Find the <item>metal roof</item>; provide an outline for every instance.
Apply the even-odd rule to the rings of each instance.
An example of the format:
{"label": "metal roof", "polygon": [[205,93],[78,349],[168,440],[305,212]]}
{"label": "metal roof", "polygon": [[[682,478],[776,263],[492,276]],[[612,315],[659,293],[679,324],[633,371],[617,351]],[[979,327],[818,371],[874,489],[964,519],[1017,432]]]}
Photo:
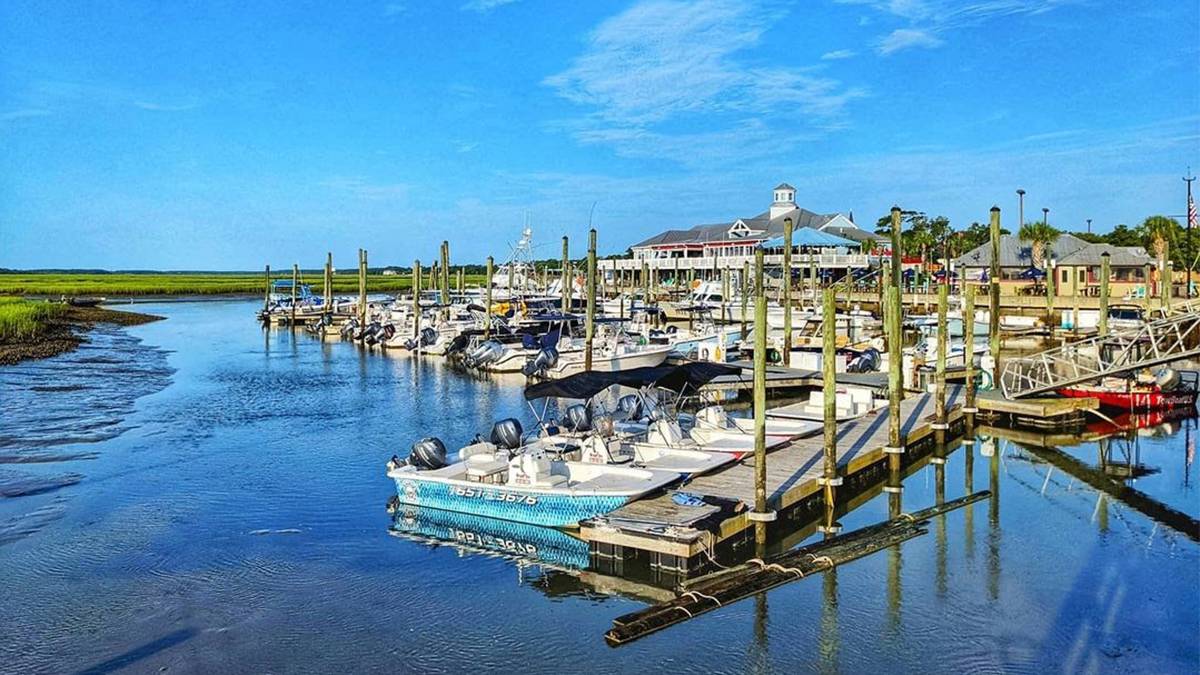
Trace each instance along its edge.
{"label": "metal roof", "polygon": [[[793,246],[834,247],[860,247],[859,242],[839,237],[823,231],[806,227],[793,232]],[[762,242],[763,248],[774,248],[783,247],[785,242],[783,237],[776,237]]]}

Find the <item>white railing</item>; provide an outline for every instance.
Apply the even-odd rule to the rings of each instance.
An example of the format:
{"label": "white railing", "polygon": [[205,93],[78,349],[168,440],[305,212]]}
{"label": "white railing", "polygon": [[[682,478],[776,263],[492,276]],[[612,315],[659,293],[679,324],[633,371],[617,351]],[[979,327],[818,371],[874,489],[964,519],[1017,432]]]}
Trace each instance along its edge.
{"label": "white railing", "polygon": [[[641,270],[644,262],[653,270],[712,270],[715,264],[717,269],[728,269],[741,270],[746,263],[754,264],[754,256],[732,256],[676,258],[628,259],[602,260],[597,263],[601,270],[617,270],[622,271]],[[865,254],[797,254],[792,256],[793,267],[797,269],[806,268],[815,263],[816,267],[835,268],[864,268],[870,265],[873,257]],[[769,266],[780,266],[783,262],[783,255],[766,255],[763,262]]]}

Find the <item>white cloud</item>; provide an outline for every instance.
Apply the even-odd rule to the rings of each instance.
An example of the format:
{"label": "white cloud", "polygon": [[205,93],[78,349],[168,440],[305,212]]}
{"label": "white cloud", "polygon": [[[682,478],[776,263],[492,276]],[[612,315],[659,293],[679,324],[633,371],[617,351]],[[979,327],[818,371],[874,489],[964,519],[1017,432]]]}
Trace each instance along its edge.
{"label": "white cloud", "polygon": [[896,29],[877,44],[879,53],[887,55],[911,48],[934,48],[945,44],[943,40],[927,31],[915,29]]}
{"label": "white cloud", "polygon": [[[585,117],[557,125],[573,132],[580,142],[613,144],[623,154],[656,156],[655,150],[695,160],[685,144],[725,142],[725,154],[735,161],[739,153],[768,147],[759,144],[755,134],[770,136],[774,127],[807,126],[806,132],[838,126],[846,103],[867,93],[862,89],[848,89],[835,79],[815,75],[812,69],[786,66],[753,67],[741,62],[741,53],[756,47],[778,16],[744,2],[725,0],[682,2],[675,0],[644,0],[600,24],[589,36],[586,50],[565,70],[543,80],[567,100],[592,109]],[[798,136],[794,130],[775,133],[780,142]],[[760,126],[746,140],[737,135],[751,128],[750,120]],[[686,132],[670,130],[672,125],[685,126]]]}
{"label": "white cloud", "polygon": [[398,2],[392,2],[384,5],[382,12],[383,16],[388,17],[394,17],[405,12],[407,8],[405,4]]}
{"label": "white cloud", "polygon": [[387,200],[402,199],[408,196],[411,186],[406,183],[373,183],[358,177],[339,177],[329,178],[320,184],[324,187],[363,199],[374,200]]}
{"label": "white cloud", "polygon": [[2,113],[0,113],[0,122],[12,121],[16,120],[48,116],[52,114],[49,110],[38,108],[24,108]]}
{"label": "white cloud", "polygon": [[846,59],[854,57],[857,53],[853,50],[847,49],[841,49],[824,53],[820,58],[823,60],[837,60]]}
{"label": "white cloud", "polygon": [[486,13],[505,5],[512,4],[518,0],[470,0],[461,7],[462,10],[468,11],[472,11],[480,13]]}

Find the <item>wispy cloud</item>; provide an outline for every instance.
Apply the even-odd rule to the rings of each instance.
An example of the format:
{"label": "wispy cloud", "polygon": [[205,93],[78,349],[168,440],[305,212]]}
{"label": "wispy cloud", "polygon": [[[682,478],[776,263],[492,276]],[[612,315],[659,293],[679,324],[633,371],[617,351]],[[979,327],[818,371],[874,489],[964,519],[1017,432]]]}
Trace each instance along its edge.
{"label": "wispy cloud", "polygon": [[393,183],[375,183],[359,177],[349,177],[337,176],[321,182],[321,186],[360,198],[372,200],[393,200],[406,198],[411,188],[410,184],[397,182]]}
{"label": "wispy cloud", "polygon": [[131,103],[136,107],[145,110],[157,112],[180,112],[195,109],[200,104],[197,102],[193,102],[174,104],[168,104],[145,100],[136,100]]}
{"label": "wispy cloud", "polygon": [[841,49],[824,53],[820,58],[823,60],[837,60],[846,59],[854,57],[857,53],[856,51],[849,49]]}
{"label": "wispy cloud", "polygon": [[474,150],[479,146],[478,142],[462,140],[452,140],[452,146],[454,147],[455,151],[461,154],[468,153]]}
{"label": "wispy cloud", "polygon": [[[698,155],[685,149],[688,142],[706,145],[727,142],[726,155],[759,150],[755,134],[770,135],[772,126],[793,125],[803,117],[807,132],[839,126],[846,103],[866,95],[865,89],[845,87],[841,82],[800,67],[754,67],[741,62],[740,53],[757,45],[779,16],[749,3],[724,0],[681,2],[674,0],[644,0],[600,24],[588,37],[586,50],[565,70],[543,80],[563,98],[592,110],[585,117],[558,125],[571,130],[581,142],[614,144],[623,154],[642,153],[632,146],[637,143],[669,153],[683,148],[682,157],[694,161]],[[781,141],[794,136],[794,131],[780,131]],[[686,133],[672,130],[673,125],[686,126]]]}
{"label": "wispy cloud", "polygon": [[486,13],[505,5],[512,4],[518,0],[471,0],[463,5],[461,9],[467,11],[472,11],[480,13]]}
{"label": "wispy cloud", "polygon": [[896,29],[880,41],[878,45],[878,52],[884,55],[889,55],[909,48],[934,48],[945,44],[943,40],[927,30],[911,29]]}
{"label": "wispy cloud", "polygon": [[53,113],[49,110],[38,108],[24,108],[0,113],[0,121],[7,122],[22,119],[34,118],[48,116]]}
{"label": "wispy cloud", "polygon": [[[945,43],[945,36],[960,28],[978,25],[995,18],[1018,15],[1037,15],[1068,5],[1077,4],[1083,0],[834,0],[840,4],[865,6],[881,14],[908,23],[907,27],[896,29],[878,41],[877,50],[880,54],[889,55],[910,48],[935,48]],[[872,23],[868,16],[860,19],[860,26]]]}
{"label": "wispy cloud", "polygon": [[407,8],[405,4],[398,2],[392,2],[384,5],[382,11],[383,17],[394,17],[405,12]]}

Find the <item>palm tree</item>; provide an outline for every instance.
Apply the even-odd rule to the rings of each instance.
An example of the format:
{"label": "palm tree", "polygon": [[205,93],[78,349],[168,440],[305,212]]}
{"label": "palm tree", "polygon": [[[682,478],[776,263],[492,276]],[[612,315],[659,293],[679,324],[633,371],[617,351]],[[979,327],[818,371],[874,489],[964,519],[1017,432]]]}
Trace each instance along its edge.
{"label": "palm tree", "polygon": [[1169,249],[1169,245],[1173,243],[1180,226],[1177,220],[1161,215],[1154,215],[1145,219],[1138,229],[1140,234],[1150,250],[1161,260],[1165,259]]}
{"label": "palm tree", "polygon": [[1053,244],[1061,234],[1057,229],[1047,223],[1034,221],[1023,224],[1018,233],[1019,239],[1030,243],[1033,266],[1045,270],[1046,247]]}

